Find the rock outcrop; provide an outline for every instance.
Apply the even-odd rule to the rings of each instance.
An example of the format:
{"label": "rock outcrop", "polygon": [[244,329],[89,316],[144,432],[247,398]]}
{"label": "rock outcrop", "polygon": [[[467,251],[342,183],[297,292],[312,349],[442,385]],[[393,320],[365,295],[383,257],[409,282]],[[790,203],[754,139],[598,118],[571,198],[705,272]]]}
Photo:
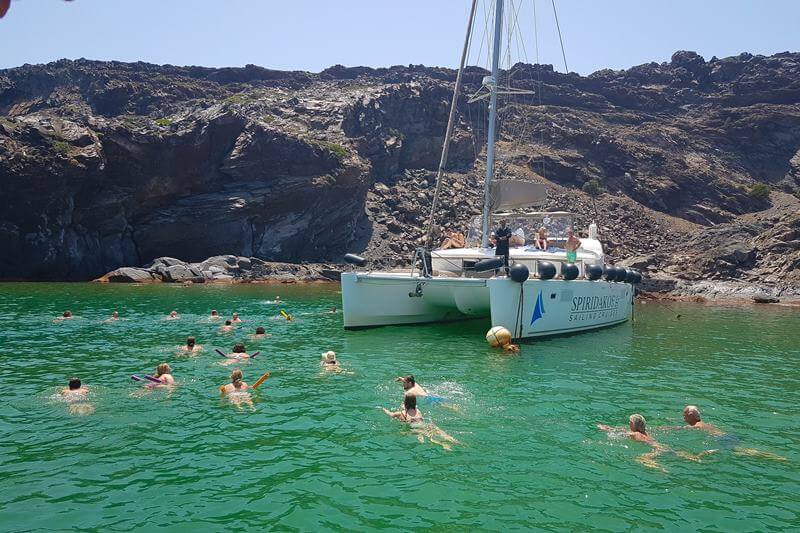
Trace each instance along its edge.
{"label": "rock outcrop", "polygon": [[123,267],[116,269],[100,277],[95,281],[118,283],[223,283],[259,282],[264,281],[290,283],[338,280],[340,272],[335,266],[315,264],[307,264],[268,262],[254,257],[246,257],[230,255],[209,257],[202,262],[190,263],[171,257],[159,257],[143,268]]}
{"label": "rock outcrop", "polygon": [[[381,69],[332,67],[318,74],[276,71],[253,66],[218,69],[130,63],[64,60],[0,71],[0,279],[93,279],[109,271],[108,279],[187,281],[205,279],[212,266],[204,259],[221,254],[279,263],[338,262],[344,252],[358,252],[387,267],[406,262],[425,228],[455,71],[414,65]],[[700,283],[763,283],[779,292],[798,286],[798,218],[800,191],[800,54],[749,55],[707,61],[693,52],[677,52],[669,63],[651,63],[620,71],[603,70],[586,77],[557,73],[549,65],[514,65],[516,85],[539,92],[503,104],[499,172],[505,176],[544,181],[551,191],[548,206],[576,211],[581,226],[595,219],[612,258],[644,267],[664,287]],[[443,226],[463,228],[479,210],[483,171],[479,156],[485,128],[479,106],[461,100],[446,185],[436,220]],[[465,95],[476,91],[486,71],[470,67],[465,73]],[[591,199],[582,189],[589,182],[599,185],[600,193]],[[165,256],[182,259],[170,265]]]}

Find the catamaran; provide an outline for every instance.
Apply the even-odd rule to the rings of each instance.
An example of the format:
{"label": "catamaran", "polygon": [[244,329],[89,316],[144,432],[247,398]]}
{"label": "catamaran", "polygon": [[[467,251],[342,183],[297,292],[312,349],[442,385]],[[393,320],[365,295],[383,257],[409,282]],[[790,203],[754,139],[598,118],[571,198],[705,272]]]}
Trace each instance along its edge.
{"label": "catamaran", "polygon": [[[401,271],[364,270],[341,273],[344,325],[346,329],[449,321],[490,316],[492,326],[504,326],[518,339],[577,332],[623,323],[631,318],[634,286],[642,278],[638,271],[607,265],[596,224],[592,223],[577,249],[568,245],[568,233],[575,229],[575,217],[569,212],[536,210],[547,198],[544,184],[531,181],[496,178],[495,154],[498,96],[527,92],[500,85],[500,53],[502,48],[504,0],[494,0],[494,25],[490,75],[483,78],[481,88],[469,101],[488,100],[488,112],[484,205],[479,220],[474,221],[463,248],[433,249],[418,246],[411,268]],[[477,2],[473,0],[460,64],[456,79],[438,173],[428,229],[428,245],[431,241],[434,215],[442,183]],[[503,219],[516,235],[508,254],[508,265],[490,244],[491,230]],[[358,267],[367,267],[367,260],[349,253],[344,259]],[[541,227],[547,231],[547,241],[544,245],[536,236]]]}

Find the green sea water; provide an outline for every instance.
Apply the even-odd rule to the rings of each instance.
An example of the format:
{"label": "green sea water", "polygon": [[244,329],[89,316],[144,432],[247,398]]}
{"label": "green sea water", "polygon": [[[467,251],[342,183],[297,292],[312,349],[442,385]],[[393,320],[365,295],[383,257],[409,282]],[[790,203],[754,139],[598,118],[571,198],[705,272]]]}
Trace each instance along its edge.
{"label": "green sea water", "polygon": [[[781,307],[718,307],[684,304],[636,304],[635,322],[607,330],[523,344],[521,356],[508,356],[488,348],[483,337],[489,321],[346,332],[342,330],[338,286],[131,286],[88,284],[4,284],[0,286],[0,379],[4,396],[0,413],[0,530],[83,529],[99,531],[346,530],[403,529],[466,530],[546,529],[583,531],[641,529],[743,531],[800,529],[800,311]],[[447,450],[387,417],[378,407],[397,408],[403,394],[394,377],[409,373],[446,402],[421,406],[424,416],[460,442]],[[250,383],[267,370],[272,375],[254,396],[254,407],[240,409],[219,397],[217,387],[228,381],[229,370],[211,348],[229,349],[236,340],[263,354],[241,368]],[[634,411],[645,415],[654,438],[678,451],[721,450],[697,463],[667,453],[658,459],[665,471],[645,467],[635,460],[650,447],[596,430],[597,422],[623,426]],[[680,424],[683,405],[698,404],[706,418],[736,437],[722,441],[696,431],[663,431],[658,426]],[[71,375],[80,376],[91,389],[92,414],[74,414],[56,394]],[[146,391],[128,376],[152,372],[162,360],[170,363],[179,386],[172,392]],[[234,333],[222,334],[206,318],[213,307],[225,316],[237,311],[244,320]],[[348,373],[322,375],[320,353],[334,349]],[[176,347],[193,334],[206,349],[195,358],[178,355]],[[784,456],[785,461],[736,454],[733,445]],[[255,343],[246,338],[260,324],[274,336]],[[67,308],[77,317],[55,325],[51,320]],[[101,323],[116,308],[123,318],[112,325]],[[280,308],[296,316],[292,323],[278,318]],[[181,320],[163,320],[172,308],[180,312]]]}

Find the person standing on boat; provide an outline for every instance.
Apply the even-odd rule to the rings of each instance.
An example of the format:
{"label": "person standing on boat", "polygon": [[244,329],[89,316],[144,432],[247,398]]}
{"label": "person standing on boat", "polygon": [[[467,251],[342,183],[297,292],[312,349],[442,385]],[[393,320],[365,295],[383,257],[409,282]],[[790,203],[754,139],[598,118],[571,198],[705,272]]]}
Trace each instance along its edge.
{"label": "person standing on boat", "polygon": [[512,234],[511,230],[507,226],[507,219],[504,218],[499,221],[499,228],[492,233],[494,233],[495,247],[495,256],[503,256],[504,263],[504,267],[508,268],[509,258],[509,241]]}
{"label": "person standing on boat", "polygon": [[573,264],[577,259],[577,251],[580,247],[581,243],[580,239],[576,237],[571,229],[566,230],[567,239],[565,244],[565,248],[567,252],[567,260]]}

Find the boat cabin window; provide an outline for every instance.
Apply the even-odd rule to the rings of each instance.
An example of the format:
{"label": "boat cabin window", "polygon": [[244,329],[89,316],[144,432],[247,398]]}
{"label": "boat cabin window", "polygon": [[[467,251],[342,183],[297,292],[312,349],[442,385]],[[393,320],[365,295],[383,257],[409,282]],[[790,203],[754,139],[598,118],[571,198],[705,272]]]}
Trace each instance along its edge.
{"label": "boat cabin window", "polygon": [[[566,231],[574,228],[574,214],[566,212],[535,212],[533,213],[495,213],[490,216],[490,232],[498,227],[500,219],[504,218],[508,219],[508,227],[519,235],[524,235],[524,246],[532,246],[537,233],[541,227],[545,227],[548,240],[563,243],[566,239]],[[481,223],[481,217],[477,216],[471,222],[467,234],[467,247],[473,247],[480,246],[482,232]]]}

